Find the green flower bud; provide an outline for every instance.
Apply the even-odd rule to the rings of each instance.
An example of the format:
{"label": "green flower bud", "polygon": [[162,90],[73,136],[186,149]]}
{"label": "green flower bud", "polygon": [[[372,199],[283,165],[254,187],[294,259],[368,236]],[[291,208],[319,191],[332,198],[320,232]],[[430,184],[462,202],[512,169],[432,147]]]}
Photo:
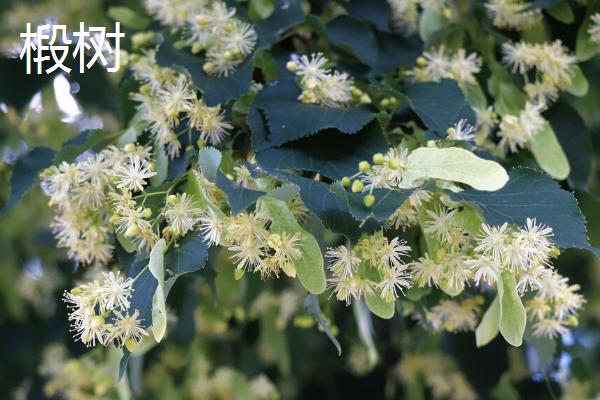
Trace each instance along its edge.
{"label": "green flower bud", "polygon": [[361,192],[363,190],[364,186],[362,182],[358,180],[355,180],[352,184],[351,188],[352,192],[357,193]]}
{"label": "green flower bud", "polygon": [[363,173],[367,172],[370,168],[370,164],[366,161],[361,161],[358,165],[358,167],[359,171]]}
{"label": "green flower bud", "polygon": [[376,164],[381,165],[385,162],[385,158],[383,154],[381,153],[375,153],[377,154],[373,155],[373,162]]}
{"label": "green flower bud", "polygon": [[291,72],[296,72],[298,66],[296,62],[294,61],[288,61],[286,64],[286,68]]}
{"label": "green flower bud", "polygon": [[365,206],[369,208],[372,207],[375,202],[375,196],[374,196],[370,194],[368,195],[366,195],[363,199]]}
{"label": "green flower bud", "polygon": [[351,183],[351,179],[348,177],[346,176],[342,178],[341,181],[342,186],[347,187],[349,187]]}

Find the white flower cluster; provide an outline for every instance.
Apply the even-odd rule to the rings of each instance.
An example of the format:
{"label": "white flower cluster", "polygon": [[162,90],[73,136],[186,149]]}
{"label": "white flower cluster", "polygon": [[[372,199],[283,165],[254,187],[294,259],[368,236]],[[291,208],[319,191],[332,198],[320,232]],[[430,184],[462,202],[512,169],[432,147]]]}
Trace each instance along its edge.
{"label": "white flower cluster", "polygon": [[157,19],[164,23],[181,29],[186,38],[185,42],[190,45],[194,53],[205,51],[206,59],[203,69],[207,74],[220,77],[232,74],[245,58],[253,52],[256,46],[257,36],[253,26],[235,17],[236,9],[227,7],[226,2],[218,1],[146,0],[146,7]]}
{"label": "white flower cluster", "polygon": [[462,48],[451,54],[443,45],[424,52],[422,56],[417,58],[417,66],[406,73],[411,80],[418,82],[438,81],[445,78],[454,79],[461,85],[476,82],[475,75],[481,71],[481,58],[475,53],[467,54],[466,50]]}
{"label": "white flower cluster", "polygon": [[540,9],[531,7],[531,3],[518,0],[489,0],[485,5],[491,19],[492,18],[494,26],[505,29],[510,29],[522,31],[532,28],[541,23],[543,19],[542,13]]}
{"label": "white flower cluster", "polygon": [[119,190],[142,190],[146,180],[155,174],[151,169],[149,149],[128,145],[125,151],[112,146],[80,162],[70,163],[64,162],[57,166],[50,167],[42,173],[42,188],[50,199],[49,204],[55,207],[57,213],[51,225],[60,247],[68,248],[69,257],[82,264],[104,265],[111,259],[113,250],[111,242],[111,211],[108,205],[111,194]]}
{"label": "white flower cluster", "polygon": [[536,74],[535,80],[526,84],[524,88],[530,100],[545,106],[557,99],[559,91],[568,87],[572,84],[572,79],[575,73],[576,57],[568,53],[568,50],[559,39],[551,43],[528,43],[523,41],[516,43],[505,42],[502,47],[503,62],[512,69],[512,72],[524,75],[535,68]]}
{"label": "white flower cluster", "polygon": [[260,273],[263,279],[278,277],[282,270],[287,276],[296,277],[296,272],[294,262],[302,257],[301,235],[297,232],[293,234],[286,232],[275,233],[269,230],[270,221],[267,216],[260,212],[242,212],[237,215],[225,216],[211,209],[202,212],[200,219],[200,229],[204,236],[204,240],[210,245],[222,245],[228,248],[236,265],[236,275],[239,279],[246,271]]}
{"label": "white flower cluster", "polygon": [[499,126],[498,136],[500,140],[498,144],[501,149],[505,152],[510,152],[515,153],[526,146],[534,137],[538,133],[544,128],[546,121],[541,114],[544,109],[542,105],[528,102],[518,116],[507,114],[502,116]]}
{"label": "white flower cluster", "polygon": [[[441,250],[432,258],[427,255],[410,264],[415,283],[420,287],[435,286],[454,296],[462,292],[467,285],[496,285],[503,270],[515,275],[519,295],[535,295],[526,305],[533,323],[534,335],[552,337],[566,331],[568,325],[573,325],[576,312],[580,309],[584,302],[583,297],[577,292],[579,285],[568,285],[568,279],[557,273],[552,267],[550,258],[558,252],[551,241],[552,229],[539,223],[534,219],[527,219],[525,227],[513,228],[505,224],[501,226],[489,226],[482,223],[480,235],[472,237],[459,227],[456,218],[456,210],[440,209],[427,211],[430,218],[426,223],[425,232],[433,237],[448,248],[449,252]],[[435,329],[441,327],[448,330],[472,328],[475,324],[466,316],[471,315],[460,303],[439,305],[428,311],[427,319]],[[447,314],[453,307],[462,310],[463,314],[455,316],[463,320],[464,324],[451,323],[452,329],[446,326],[451,317]]]}
{"label": "white flower cluster", "polygon": [[309,56],[303,55],[296,61],[291,61],[287,63],[288,70],[295,73],[298,79],[298,83],[302,90],[299,100],[305,103],[314,104],[319,104],[326,107],[331,107],[338,108],[345,107],[352,103],[371,103],[370,97],[355,87],[353,78],[344,72],[332,71],[327,67],[328,59],[324,57],[322,53],[316,53]]}
{"label": "white flower cluster", "polygon": [[449,300],[442,300],[436,305],[429,310],[426,310],[425,318],[434,331],[446,331],[450,332],[467,331],[473,331],[478,324],[481,305],[485,302],[482,295],[478,295],[461,301]]}
{"label": "white flower cluster", "polygon": [[80,285],[64,294],[64,301],[69,304],[70,311],[69,316],[72,329],[75,333],[75,338],[88,346],[94,346],[98,343],[107,347],[111,342],[120,347],[125,346],[130,349],[135,348],[144,336],[148,335],[141,323],[138,310],[130,310],[130,298],[132,294],[133,279],[129,278],[125,279],[118,273],[109,272],[104,274],[104,280],[100,282],[96,280],[90,283]]}
{"label": "white flower cluster", "polygon": [[600,44],[600,13],[595,13],[591,18],[592,23],[591,24],[588,29],[588,32],[590,36],[591,41]]}
{"label": "white flower cluster", "polygon": [[329,259],[329,269],[332,275],[328,281],[337,299],[350,304],[353,299],[359,299],[365,295],[376,295],[388,303],[394,302],[404,290],[411,286],[412,282],[407,265],[403,262],[402,257],[406,256],[411,249],[405,242],[396,237],[390,241],[384,236],[383,231],[369,236],[363,236],[354,249],[341,245],[327,250],[326,255]]}
{"label": "white flower cluster", "polygon": [[199,98],[188,77],[182,74],[177,74],[173,70],[159,67],[155,61],[155,53],[151,51],[142,56],[132,57],[131,68],[135,78],[144,84],[138,93],[132,94],[132,99],[139,103],[137,107],[138,115],[142,125],[149,130],[157,145],[166,146],[169,156],[173,158],[180,154],[181,144],[175,131],[184,121],[188,122],[190,127],[199,130],[201,139],[209,142],[214,145],[221,143],[229,134],[233,126],[225,120],[224,113],[219,105],[212,107],[207,106],[203,99]]}

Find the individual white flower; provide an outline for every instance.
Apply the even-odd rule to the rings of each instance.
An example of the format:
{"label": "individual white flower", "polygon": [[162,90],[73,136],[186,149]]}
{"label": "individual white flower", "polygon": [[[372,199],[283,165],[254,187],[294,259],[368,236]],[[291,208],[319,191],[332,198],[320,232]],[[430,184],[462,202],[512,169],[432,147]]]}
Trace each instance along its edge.
{"label": "individual white flower", "polygon": [[542,286],[543,282],[543,278],[551,271],[544,265],[540,263],[534,263],[524,270],[519,273],[518,277],[517,290],[521,295],[530,290],[538,290]]}
{"label": "individual white flower", "polygon": [[248,212],[242,212],[229,220],[229,222],[226,226],[226,238],[228,242],[235,243],[247,242],[262,243],[266,240],[267,234],[266,226],[269,220],[262,214],[258,212],[246,213]]}
{"label": "individual white flower", "polygon": [[384,267],[398,267],[403,265],[404,263],[401,258],[407,255],[411,248],[411,247],[406,245],[406,241],[402,240],[395,236],[388,244],[386,237],[382,242],[381,246],[374,250],[380,260],[379,261],[379,266]]}
{"label": "individual white flower", "polygon": [[534,8],[530,8],[529,4],[516,0],[488,0],[485,6],[490,16],[493,20],[494,27],[503,28],[514,29],[519,31],[531,28],[542,22],[542,14],[540,9]]}
{"label": "individual white flower", "polygon": [[341,245],[334,248],[328,248],[325,255],[330,259],[329,264],[329,269],[336,275],[347,277],[351,277],[362,260],[356,256],[353,250],[343,245]]}
{"label": "individual white flower", "polygon": [[533,335],[539,337],[544,337],[552,339],[565,334],[568,332],[564,322],[558,320],[552,319],[543,319],[534,323],[533,328]]}
{"label": "individual white flower", "polygon": [[347,74],[336,71],[326,75],[323,79],[319,81],[318,86],[316,90],[319,94],[323,105],[329,107],[345,107],[351,99],[351,93],[354,86],[353,79]]}
{"label": "individual white flower", "polygon": [[202,210],[196,207],[193,197],[185,193],[181,194],[173,195],[168,196],[166,206],[163,211],[166,220],[174,235],[177,236],[183,236],[195,226],[199,222]]}
{"label": "individual white flower", "polygon": [[257,40],[257,35],[252,25],[235,19],[230,25],[226,27],[222,40],[225,48],[228,51],[245,56],[249,55],[255,48]]}
{"label": "individual white flower", "polygon": [[146,180],[157,174],[153,172],[137,157],[133,157],[128,165],[123,166],[119,166],[115,169],[115,173],[118,178],[117,188],[124,189],[134,192],[139,191],[143,191],[146,184]]}
{"label": "individual white flower", "polygon": [[328,281],[328,287],[333,289],[333,293],[339,301],[344,301],[346,305],[350,305],[353,299],[359,299],[365,293],[372,293],[371,281],[355,276],[339,274],[334,274]]}
{"label": "individual white flower", "polygon": [[195,93],[191,88],[188,78],[183,74],[178,76],[175,80],[167,82],[156,92],[157,100],[162,106],[167,117],[169,118],[176,119],[179,114],[190,109],[196,97]]}
{"label": "individual white flower", "polygon": [[523,128],[518,117],[513,115],[503,115],[499,127],[498,135],[500,138],[499,147],[506,152],[516,153],[528,143],[531,138],[531,133]]}
{"label": "individual white flower", "polygon": [[506,65],[510,67],[513,73],[524,74],[535,65],[537,59],[535,49],[532,45],[522,41],[517,43],[505,42],[502,46],[503,55],[502,60]]}
{"label": "individual white flower", "polygon": [[466,54],[466,49],[461,48],[451,57],[449,74],[457,81],[462,84],[476,82],[474,75],[481,71],[481,58],[475,53]]}
{"label": "individual white flower", "polygon": [[473,250],[481,254],[490,255],[496,260],[500,260],[503,251],[508,237],[508,225],[506,222],[501,226],[490,226],[484,223],[481,226],[481,230],[476,239],[477,246]]}
{"label": "individual white flower", "polygon": [[587,32],[590,36],[591,41],[600,44],[600,13],[596,13],[590,17],[592,22],[589,27]]}
{"label": "individual white flower", "polygon": [[442,277],[444,269],[443,265],[434,261],[426,253],[425,256],[420,258],[416,261],[412,262],[410,266],[413,276],[414,281],[418,284],[419,287],[438,285]]}
{"label": "individual white flower", "polygon": [[456,224],[455,217],[456,213],[455,210],[449,210],[443,207],[439,207],[434,210],[427,210],[426,213],[429,217],[425,223],[425,233],[429,234],[441,241],[446,243],[451,242],[454,233],[456,229]]}
{"label": "individual white flower", "polygon": [[268,238],[267,243],[275,252],[273,259],[283,268],[285,264],[290,263],[302,257],[302,252],[300,249],[301,245],[300,241],[302,236],[297,231],[295,234],[291,235],[283,231],[281,234],[271,234]]}
{"label": "individual white flower", "polygon": [[538,56],[538,60],[536,65],[540,72],[541,72],[551,79],[551,80],[555,85],[567,87],[571,84],[571,80],[575,72],[574,68],[577,62],[576,57],[568,53],[568,49],[564,46],[560,40],[556,40],[550,44],[546,43],[543,45],[537,45]]}
{"label": "individual white flower", "polygon": [[323,55],[322,53],[311,54],[310,57],[303,55],[296,61],[296,75],[300,77],[303,83],[308,85],[314,87],[322,80],[325,79],[329,72],[329,69],[325,68],[328,61]]}
{"label": "individual white flower", "polygon": [[538,132],[542,130],[546,122],[544,118],[541,115],[541,111],[543,111],[543,106],[539,104],[534,104],[530,102],[527,102],[524,108],[519,115],[519,122],[524,130],[528,132],[529,136],[531,137],[535,136]]}
{"label": "individual white flower", "polygon": [[115,312],[116,318],[112,326],[110,340],[115,340],[118,346],[122,347],[128,343],[131,340],[135,346],[142,340],[143,336],[147,336],[148,332],[142,327],[139,317],[139,311],[135,310],[132,314],[117,312]]}
{"label": "individual white flower", "polygon": [[537,223],[536,219],[527,218],[526,223],[526,227],[520,229],[514,234],[514,238],[524,246],[527,252],[527,259],[528,261],[532,259],[541,262],[545,262],[552,247],[552,243],[550,239],[553,235],[552,228],[542,224]]}
{"label": "individual white flower", "polygon": [[111,271],[107,274],[103,274],[105,279],[102,285],[98,289],[98,295],[101,300],[103,310],[111,310],[116,307],[127,309],[130,305],[129,298],[131,297],[133,289],[132,288],[133,280],[130,278],[125,278],[120,276],[120,270],[116,274]]}
{"label": "individual white flower", "polygon": [[376,286],[381,292],[380,296],[385,302],[389,303],[395,301],[398,297],[398,291],[404,293],[404,289],[408,288],[412,285],[411,276],[405,265],[395,265],[394,266],[381,268],[382,279]]}
{"label": "individual white flower", "polygon": [[425,62],[423,67],[427,75],[431,80],[436,81],[447,77],[451,69],[451,59],[447,54],[444,46],[443,45],[437,48],[433,48],[423,53],[423,57]]}
{"label": "individual white flower", "polygon": [[478,285],[480,285],[481,280],[489,285],[492,285],[496,283],[499,277],[499,273],[500,266],[497,259],[484,255],[476,255],[475,258],[466,260],[466,265],[471,269],[473,276],[473,281]]}
{"label": "individual white flower", "polygon": [[486,135],[486,136],[490,134],[492,130],[496,125],[498,121],[497,116],[492,106],[489,106],[485,108],[480,108],[474,107],[475,112],[477,120],[475,128]]}
{"label": "individual white flower", "polygon": [[202,211],[199,217],[200,230],[203,235],[203,240],[208,243],[209,246],[214,246],[219,244],[221,240],[221,236],[224,228],[223,222],[217,217],[215,212],[211,209],[207,209]]}
{"label": "individual white flower", "polygon": [[474,136],[475,129],[470,125],[466,119],[461,119],[451,127],[447,130],[448,139],[452,140],[465,141],[475,141],[475,134]]}
{"label": "individual white flower", "polygon": [[232,257],[235,259],[237,269],[255,270],[261,268],[264,263],[263,258],[265,255],[263,247],[259,244],[251,240],[246,240],[239,244],[230,246],[229,250],[234,253]]}

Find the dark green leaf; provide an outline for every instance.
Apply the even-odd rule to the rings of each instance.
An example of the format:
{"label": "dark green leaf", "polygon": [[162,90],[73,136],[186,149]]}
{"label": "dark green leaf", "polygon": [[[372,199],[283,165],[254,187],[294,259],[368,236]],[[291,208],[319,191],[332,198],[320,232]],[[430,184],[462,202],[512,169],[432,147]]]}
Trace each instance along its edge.
{"label": "dark green leaf", "polygon": [[413,190],[396,190],[374,189],[373,194],[376,200],[372,207],[365,207],[363,200],[366,193],[356,193],[348,192],[348,202],[352,215],[359,221],[363,222],[371,218],[381,223],[386,221],[402,204],[411,194]]}
{"label": "dark green leaf", "polygon": [[456,200],[465,200],[473,203],[482,210],[486,223],[493,225],[500,225],[505,222],[524,226],[527,218],[535,218],[538,223],[542,223],[553,228],[555,241],[558,246],[564,248],[580,248],[589,250],[598,255],[599,251],[588,244],[585,222],[574,197],[570,192],[562,190],[554,180],[544,173],[524,168],[515,168],[510,172],[508,183],[500,190],[492,192],[469,190],[459,193],[449,194]]}
{"label": "dark green leaf", "polygon": [[254,25],[259,39],[259,47],[269,47],[278,41],[283,33],[284,33],[292,27],[303,22],[305,17],[301,7],[301,0],[277,0],[275,6],[274,12],[266,19]]}
{"label": "dark green leaf", "polygon": [[383,0],[351,0],[346,5],[349,14],[355,17],[358,17],[366,20],[373,24],[379,31],[389,31],[389,23],[391,11],[387,1]]}
{"label": "dark green leaf", "polygon": [[165,266],[177,276],[179,276],[186,273],[198,271],[204,267],[208,257],[208,246],[203,239],[203,235],[199,232],[195,231],[188,234],[179,245],[166,253],[165,258]]}
{"label": "dark green leaf", "polygon": [[43,147],[37,147],[15,163],[12,171],[11,182],[11,191],[10,196],[7,202],[0,210],[0,215],[4,214],[17,205],[30,188],[36,179],[39,173],[46,168],[52,165],[55,154],[53,150]]}
{"label": "dark green leaf", "polygon": [[466,118],[473,126],[476,119],[473,111],[467,103],[464,95],[456,81],[447,79],[437,83],[417,83],[406,86],[405,90],[405,94],[412,108],[428,128],[436,131],[445,136],[447,129],[461,118]]}
{"label": "dark green leaf", "polygon": [[263,192],[247,189],[230,180],[220,172],[217,173],[216,183],[217,187],[223,191],[226,195],[233,214],[237,214],[249,207],[252,204],[260,197],[265,194]]}
{"label": "dark green leaf", "polygon": [[293,168],[319,172],[323,175],[335,179],[352,175],[357,172],[358,162],[372,158],[373,153],[384,152],[388,149],[388,143],[377,121],[373,121],[357,133],[350,135],[344,134],[337,130],[330,129],[322,131],[318,134],[311,137],[298,140],[276,148],[271,148],[257,153],[257,161],[262,165],[268,168]]}
{"label": "dark green leaf", "polygon": [[378,50],[376,38],[370,26],[354,17],[346,15],[341,15],[329,22],[326,26],[326,30],[332,43],[353,53],[362,63],[369,65],[375,62],[378,57]]}

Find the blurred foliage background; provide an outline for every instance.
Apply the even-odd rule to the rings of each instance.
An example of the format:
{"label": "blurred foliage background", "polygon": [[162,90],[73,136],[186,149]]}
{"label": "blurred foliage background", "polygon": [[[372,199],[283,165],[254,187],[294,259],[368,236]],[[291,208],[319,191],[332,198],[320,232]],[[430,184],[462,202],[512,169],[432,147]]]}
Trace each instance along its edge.
{"label": "blurred foliage background", "polygon": [[[343,350],[341,356],[303,308],[303,290],[274,282],[262,283],[254,277],[235,282],[226,253],[216,257],[220,266],[206,271],[216,275],[213,280],[197,273],[178,280],[170,299],[172,328],[168,342],[130,361],[128,382],[114,386],[115,355],[100,347],[91,351],[71,339],[61,294],[87,272],[77,269],[56,246],[49,229],[50,211],[39,187],[30,191],[19,206],[0,218],[0,393],[2,398],[29,399],[53,398],[80,399],[144,398],[169,399],[285,398],[316,399],[381,398],[508,399],[593,398],[600,388],[600,265],[587,251],[569,250],[560,257],[558,268],[573,281],[581,284],[588,302],[577,329],[559,345],[549,366],[542,367],[548,356],[534,347],[512,348],[499,337],[491,345],[476,350],[472,333],[430,336],[409,319],[372,320],[372,325],[357,329],[356,314],[339,303],[324,303],[324,314],[332,323]],[[101,125],[110,130],[119,130],[118,87],[120,76],[98,71],[69,78],[70,90],[83,111],[83,117],[66,123],[68,115],[56,100],[60,81],[27,82],[41,78],[1,69],[0,98],[10,97],[10,104],[2,103],[0,115],[0,205],[7,200],[11,166],[20,155],[37,145],[56,149],[84,127]],[[90,25],[109,25],[111,6],[142,7],[135,1],[3,0],[0,4],[0,49],[9,54],[26,22],[36,24],[52,18],[71,27],[83,20]],[[588,193],[576,193],[587,221],[591,244],[600,247],[600,178],[597,154],[600,146],[600,59],[599,55],[582,65],[592,89],[585,99],[570,99],[591,128],[594,155]],[[329,2],[310,2],[304,7],[322,10]],[[34,103],[29,100],[42,87]]]}

